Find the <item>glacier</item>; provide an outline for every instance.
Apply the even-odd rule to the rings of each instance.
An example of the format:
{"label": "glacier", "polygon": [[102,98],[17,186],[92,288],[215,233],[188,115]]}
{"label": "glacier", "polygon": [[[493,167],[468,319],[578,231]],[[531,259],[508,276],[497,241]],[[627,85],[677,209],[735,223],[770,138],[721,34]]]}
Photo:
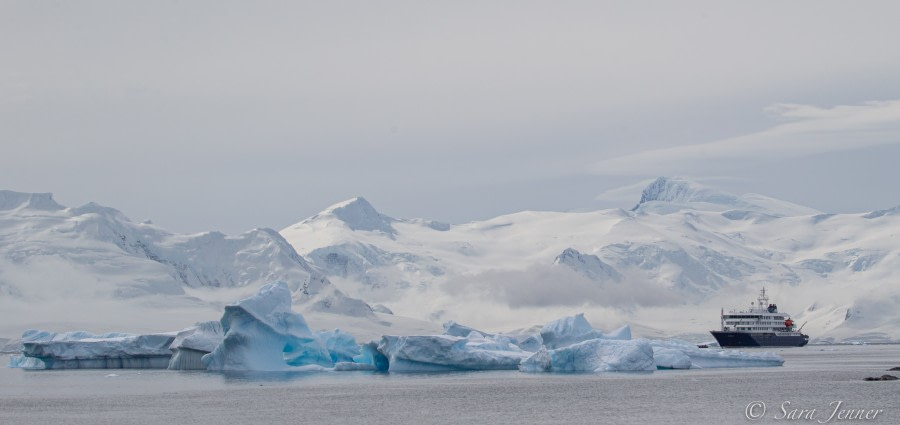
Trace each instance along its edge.
{"label": "glacier", "polygon": [[212,352],[203,356],[202,360],[207,370],[230,371],[283,371],[302,366],[316,366],[328,369],[334,365],[330,354],[322,342],[312,333],[303,316],[291,310],[291,293],[287,284],[279,282],[265,285],[254,295],[227,306],[221,320],[224,338]]}

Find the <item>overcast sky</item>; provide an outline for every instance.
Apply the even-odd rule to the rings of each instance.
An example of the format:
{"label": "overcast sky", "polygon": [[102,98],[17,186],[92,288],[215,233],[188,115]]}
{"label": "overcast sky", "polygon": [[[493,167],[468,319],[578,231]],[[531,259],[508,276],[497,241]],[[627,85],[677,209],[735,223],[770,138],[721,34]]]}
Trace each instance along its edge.
{"label": "overcast sky", "polygon": [[58,202],[73,206],[93,201],[120,209],[134,220],[152,219],[160,226],[182,232],[217,230],[233,233],[256,227],[282,228],[344,199],[361,194],[387,215],[463,222],[526,209],[561,210],[632,206],[639,199],[639,182],[662,175],[684,176],[736,193],[757,192],[832,212],[858,212],[900,205],[900,24],[900,2],[803,1],[441,2],[18,1],[0,0],[0,189],[54,193]]}

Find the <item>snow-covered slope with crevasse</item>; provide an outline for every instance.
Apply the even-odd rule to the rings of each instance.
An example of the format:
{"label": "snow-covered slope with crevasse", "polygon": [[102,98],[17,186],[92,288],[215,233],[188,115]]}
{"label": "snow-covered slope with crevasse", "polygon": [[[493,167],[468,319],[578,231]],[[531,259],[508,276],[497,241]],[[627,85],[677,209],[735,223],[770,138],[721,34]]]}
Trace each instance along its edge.
{"label": "snow-covered slope with crevasse", "polygon": [[212,232],[188,235],[174,234],[149,223],[134,223],[117,210],[91,203],[78,208],[67,208],[55,202],[50,194],[34,194],[0,191],[0,308],[4,313],[0,329],[4,335],[16,336],[26,327],[38,327],[56,330],[86,328],[98,331],[115,328],[136,331],[174,330],[196,321],[214,319],[223,303],[255,292],[258,287],[269,282],[282,281],[290,285],[295,303],[307,311],[339,314],[374,319],[374,314],[364,301],[345,296],[321,273],[310,266],[279,233],[270,229],[257,229],[235,236]]}
{"label": "snow-covered slope with crevasse", "polygon": [[699,338],[719,325],[719,309],[746,308],[764,285],[781,310],[791,314],[815,340],[900,340],[900,285],[895,278],[900,268],[900,214],[894,209],[858,214],[830,214],[760,195],[732,195],[682,179],[660,178],[648,186],[631,212],[619,209],[573,213],[527,211],[477,222],[449,226],[428,221],[391,218],[379,213],[362,198],[346,201],[280,232],[299,252],[349,294],[389,306],[396,314],[434,321],[462,319],[484,329],[503,330],[520,323],[539,323],[580,309],[604,328],[630,322],[639,336],[690,335]]}

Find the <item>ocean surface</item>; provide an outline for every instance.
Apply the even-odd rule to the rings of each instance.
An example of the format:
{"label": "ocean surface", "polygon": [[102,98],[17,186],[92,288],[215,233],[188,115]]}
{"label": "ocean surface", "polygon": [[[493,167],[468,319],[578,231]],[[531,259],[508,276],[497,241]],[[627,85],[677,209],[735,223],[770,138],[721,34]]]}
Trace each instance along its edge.
{"label": "ocean surface", "polygon": [[[631,424],[865,423],[900,424],[900,381],[866,382],[863,377],[899,373],[886,370],[900,365],[900,345],[867,345],[863,346],[814,346],[773,350],[787,359],[784,367],[558,375],[521,373],[516,371],[427,374],[382,374],[367,372],[272,373],[232,374],[154,370],[106,370],[28,371],[0,367],[0,424],[236,424],[240,423],[339,424]],[[861,414],[863,419],[845,419]]]}

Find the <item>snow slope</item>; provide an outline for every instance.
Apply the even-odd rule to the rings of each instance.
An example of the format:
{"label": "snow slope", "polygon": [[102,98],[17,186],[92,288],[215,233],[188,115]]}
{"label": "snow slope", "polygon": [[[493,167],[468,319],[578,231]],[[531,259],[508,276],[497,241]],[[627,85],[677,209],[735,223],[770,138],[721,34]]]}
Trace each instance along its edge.
{"label": "snow slope", "polygon": [[894,277],[900,269],[899,208],[860,214],[824,214],[810,208],[759,195],[732,195],[682,179],[659,178],[647,187],[633,211],[617,209],[588,212],[523,212],[465,224],[444,225],[421,219],[397,219],[379,213],[362,197],[344,202],[280,231],[297,250],[348,294],[385,305],[397,314],[432,321],[463,320],[482,329],[501,331],[523,323],[539,323],[580,310],[606,329],[630,322],[638,336],[657,337],[664,335],[709,340],[708,330],[719,327],[719,309],[746,308],[764,285],[781,310],[791,314],[815,340],[900,340],[900,286]]}
{"label": "snow slope", "polygon": [[143,332],[179,329],[192,323],[217,318],[223,304],[252,294],[263,284],[281,280],[290,286],[295,303],[306,311],[375,318],[371,308],[363,301],[345,296],[321,273],[313,268],[273,229],[257,229],[235,236],[212,232],[187,235],[172,233],[148,223],[133,223],[119,211],[92,203],[76,208],[67,208],[55,202],[50,194],[34,194],[0,191],[0,309],[3,313],[0,334],[17,338],[27,327],[53,330],[88,329],[99,332],[115,329]]}

